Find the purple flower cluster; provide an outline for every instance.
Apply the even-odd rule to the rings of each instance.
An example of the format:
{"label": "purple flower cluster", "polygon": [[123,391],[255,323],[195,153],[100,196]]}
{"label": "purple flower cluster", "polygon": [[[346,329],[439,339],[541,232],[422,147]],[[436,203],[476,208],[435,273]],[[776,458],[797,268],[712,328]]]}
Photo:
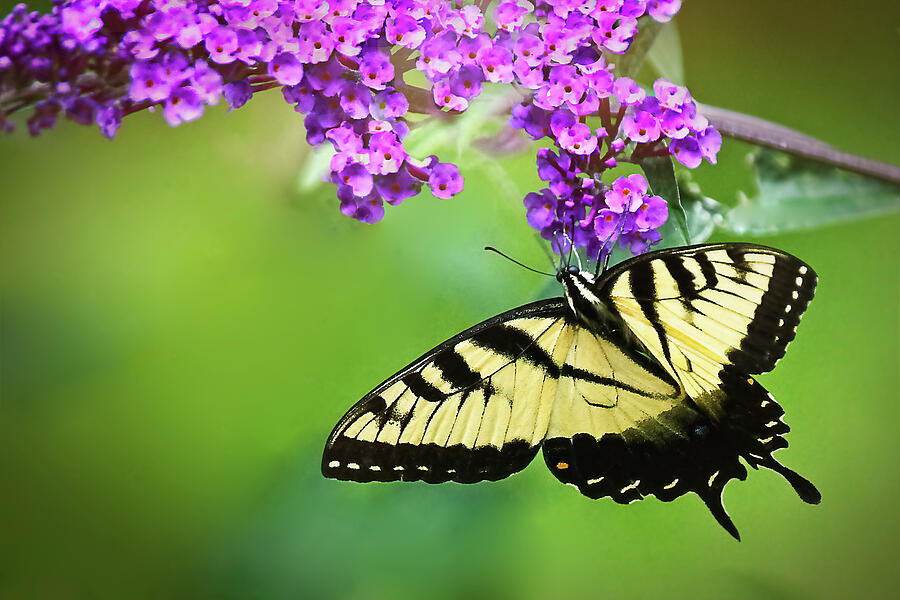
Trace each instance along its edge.
{"label": "purple flower cluster", "polygon": [[549,185],[539,192],[528,193],[524,200],[529,224],[550,241],[554,252],[561,254],[569,251],[571,244],[585,248],[589,258],[602,260],[611,252],[616,242],[636,254],[644,252],[661,237],[657,230],[668,218],[668,208],[665,200],[656,195],[648,195],[648,183],[641,174],[618,177],[610,187],[594,179],[580,177],[580,171],[571,155],[543,148],[538,151],[537,163],[539,177]]}
{"label": "purple flower cluster", "polygon": [[20,5],[0,24],[0,99],[19,98],[21,102],[0,102],[0,123],[11,129],[7,115],[28,104],[29,97],[41,96],[28,123],[32,135],[53,126],[61,109],[81,124],[96,122],[107,137],[113,137],[124,114],[158,106],[171,127],[195,120],[224,96],[232,109],[242,106],[257,92],[278,86],[297,112],[304,113],[308,140],[314,146],[329,141],[335,149],[330,180],[336,184],[342,213],[368,223],[382,219],[384,202],[395,204],[418,193],[426,183],[437,198],[449,198],[463,188],[463,179],[456,165],[438,162],[434,156],[420,161],[408,156],[402,140],[410,133],[404,118],[410,102],[395,86],[403,87],[402,74],[396,72],[390,49],[394,44],[407,52],[441,29],[435,15],[470,14],[472,6],[456,12],[448,2],[405,0],[384,3],[355,0],[99,0],[57,1],[51,13],[43,16]]}
{"label": "purple flower cluster", "polygon": [[[702,119],[686,89],[659,80],[652,97],[630,79],[615,77],[606,57],[628,51],[642,17],[665,23],[680,9],[681,0],[539,0],[536,5],[524,0],[475,1],[468,4],[441,0],[56,0],[50,14],[41,15],[20,5],[0,23],[0,126],[11,129],[10,115],[26,106],[34,109],[27,122],[32,135],[53,126],[60,111],[78,123],[96,123],[106,137],[113,137],[125,114],[157,107],[171,127],[195,120],[223,97],[231,110],[242,107],[256,93],[276,87],[303,117],[308,141],[315,146],[329,141],[335,150],[330,166],[342,213],[367,223],[382,219],[385,203],[396,205],[428,186],[435,197],[448,199],[463,189],[463,179],[456,165],[408,155],[404,142],[410,131],[408,115],[464,112],[488,84],[513,84],[529,98],[514,109],[511,124],[537,139],[548,137],[561,151],[538,155],[539,170],[559,172],[540,195],[553,209],[540,209],[532,194],[526,200],[529,221],[562,248],[566,238],[596,254],[609,239],[636,249],[647,246],[667,212],[633,179],[618,179],[610,189],[600,182],[600,173],[623,161],[669,153],[689,167],[706,158],[713,163],[722,138]],[[421,89],[403,80],[412,69],[421,72],[428,85]],[[622,183],[633,200],[616,201]]]}

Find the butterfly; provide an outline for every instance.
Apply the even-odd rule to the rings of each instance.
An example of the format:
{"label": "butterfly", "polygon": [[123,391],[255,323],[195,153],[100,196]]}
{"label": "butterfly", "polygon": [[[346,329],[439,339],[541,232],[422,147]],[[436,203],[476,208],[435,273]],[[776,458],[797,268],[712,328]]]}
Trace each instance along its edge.
{"label": "butterfly", "polygon": [[462,332],[429,351],[368,393],[342,417],[327,440],[321,468],[325,477],[361,482],[378,481],[473,482],[502,479],[525,468],[540,450],[551,473],[589,498],[611,497],[617,503],[631,503],[650,495],[667,502],[692,491],[699,496],[722,527],[738,540],[739,533],[722,504],[723,487],[732,479],[745,480],[748,466],[768,468],[782,475],[805,503],[817,504],[822,497],[813,484],[775,459],[773,452],[787,446],[782,408],[751,375],[769,372],[783,355],[814,292],[818,276],[808,265],[783,251],[755,244],[723,243],[659,250],[631,258],[597,275],[566,264],[556,273],[564,297],[538,301],[507,311]]}

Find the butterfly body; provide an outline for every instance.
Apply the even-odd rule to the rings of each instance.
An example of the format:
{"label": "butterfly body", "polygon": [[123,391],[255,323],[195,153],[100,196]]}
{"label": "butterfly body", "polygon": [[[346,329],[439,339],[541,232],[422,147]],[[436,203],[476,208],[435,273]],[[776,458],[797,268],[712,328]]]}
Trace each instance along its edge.
{"label": "butterfly body", "polygon": [[526,467],[541,449],[549,470],[563,483],[571,484],[587,497],[629,503],[651,495],[668,502],[690,491],[699,494],[719,523],[735,537],[739,537],[721,502],[722,490],[729,479],[746,479],[746,465],[779,471],[806,502],[818,502],[820,496],[811,483],[779,463],[771,453],[786,446],[782,409],[751,375],[770,370],[782,355],[814,291],[816,274],[801,261],[781,251],[750,244],[718,244],[659,251],[627,260],[599,276],[566,266],[557,273],[565,296],[521,306],[472,327],[426,353],[369,393],[342,418],[327,441],[321,469],[326,477],[356,481],[472,482],[501,479]]}

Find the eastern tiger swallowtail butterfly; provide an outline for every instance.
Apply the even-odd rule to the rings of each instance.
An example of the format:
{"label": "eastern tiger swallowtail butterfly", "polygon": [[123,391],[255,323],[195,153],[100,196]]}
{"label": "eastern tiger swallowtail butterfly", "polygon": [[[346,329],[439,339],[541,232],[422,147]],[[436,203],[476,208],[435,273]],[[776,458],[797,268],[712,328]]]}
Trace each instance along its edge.
{"label": "eastern tiger swallowtail butterfly", "polygon": [[819,503],[820,494],[813,484],[772,457],[774,451],[787,446],[782,408],[751,375],[770,371],[783,355],[814,292],[817,276],[807,264],[784,252],[755,244],[727,243],[660,250],[629,259],[598,276],[567,265],[557,272],[565,297],[528,303],[471,327],[424,354],[363,397],[335,426],[325,446],[322,468],[325,477],[362,482],[377,481],[473,482],[502,479],[526,467],[541,448],[548,468],[561,482],[573,485],[588,498],[610,497],[618,503],[630,503],[649,495],[668,502],[688,492],[697,493],[721,525],[738,540],[739,534],[722,503],[723,487],[732,479],[745,480],[748,466],[765,467],[782,475],[805,503]]}

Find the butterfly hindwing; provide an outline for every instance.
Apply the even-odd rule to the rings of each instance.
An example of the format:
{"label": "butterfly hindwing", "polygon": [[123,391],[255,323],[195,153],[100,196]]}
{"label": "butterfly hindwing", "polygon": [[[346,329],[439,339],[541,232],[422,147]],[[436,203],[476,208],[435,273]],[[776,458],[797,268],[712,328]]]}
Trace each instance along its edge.
{"label": "butterfly hindwing", "polygon": [[781,358],[814,291],[817,276],[808,265],[781,251],[750,244],[723,244],[659,251],[626,261],[606,274],[596,285],[598,294],[684,392],[684,402],[654,419],[636,419],[620,432],[600,430],[591,435],[582,431],[567,438],[549,433],[543,452],[553,473],[568,483],[553,463],[567,459],[581,466],[581,479],[572,481],[589,497],[609,495],[619,502],[630,502],[649,494],[668,501],[691,490],[699,495],[725,530],[739,537],[721,502],[722,489],[730,479],[747,477],[742,461],[754,468],[765,467],[782,474],[806,503],[819,503],[820,494],[811,483],[773,458],[774,451],[787,446],[782,408],[749,373],[767,372]]}
{"label": "butterfly hindwing", "polygon": [[515,309],[475,326],[430,351],[369,393],[342,418],[328,439],[321,468],[326,477],[357,481],[422,480],[433,483],[446,481],[469,482],[501,479],[524,468],[533,458],[546,433],[557,385],[559,356],[567,347],[564,306],[560,300],[542,301]]}

